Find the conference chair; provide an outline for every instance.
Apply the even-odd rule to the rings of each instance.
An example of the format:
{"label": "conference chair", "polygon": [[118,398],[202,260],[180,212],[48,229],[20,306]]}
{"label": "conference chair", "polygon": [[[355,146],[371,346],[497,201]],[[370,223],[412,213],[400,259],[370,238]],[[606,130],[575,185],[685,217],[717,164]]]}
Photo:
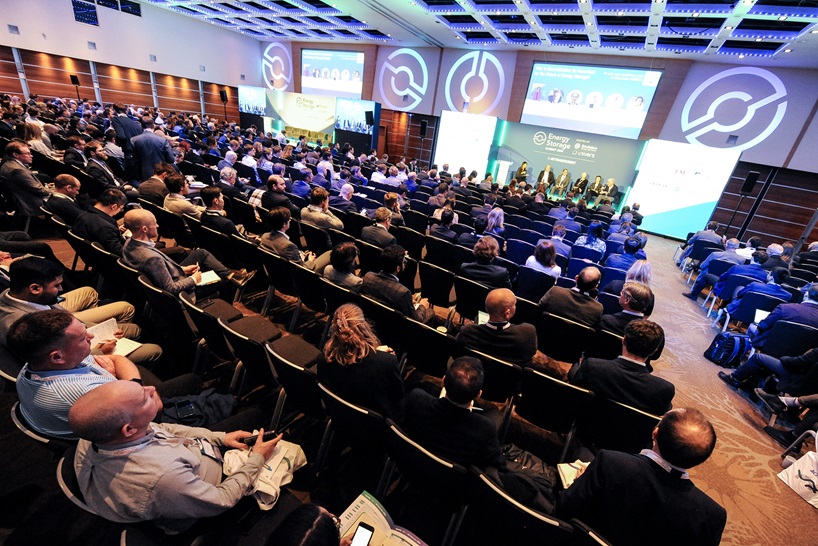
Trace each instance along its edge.
{"label": "conference chair", "polygon": [[403,314],[366,295],[362,295],[359,300],[359,304],[367,319],[373,323],[376,333],[382,344],[389,346],[398,354],[402,354],[408,344],[414,342],[404,334],[404,326],[406,318]]}
{"label": "conference chair", "polygon": [[818,346],[818,328],[789,321],[784,320],[780,320],[775,322],[761,350],[765,354],[777,358],[784,356],[798,356],[804,353],[810,349]]}
{"label": "conference chair", "polygon": [[603,273],[602,278],[599,286],[603,287],[611,282],[618,281],[624,281],[627,275],[627,271],[621,269],[610,267],[603,267]]}
{"label": "conference chair", "polygon": [[520,366],[507,362],[482,352],[470,349],[461,349],[458,353],[462,356],[468,356],[476,358],[482,362],[485,376],[481,399],[503,404],[506,415],[510,412],[512,399],[520,390],[520,384],[522,377],[522,370]]}
{"label": "conference chair", "polygon": [[596,262],[589,261],[586,259],[571,257],[568,261],[568,266],[567,268],[566,277],[573,279],[584,269],[587,267],[596,267],[602,275],[604,268]]}
{"label": "conference chair", "polygon": [[639,453],[642,449],[651,447],[651,437],[653,429],[658,425],[661,418],[628,405],[624,404],[595,395],[591,409],[581,417],[578,427],[578,437],[584,445],[595,453],[601,449],[606,449],[631,453]]}
{"label": "conference chair", "polygon": [[471,467],[467,480],[468,488],[468,509],[462,525],[463,543],[475,546],[518,545],[535,544],[560,545],[569,544],[572,538],[573,528],[569,524],[550,515],[533,509],[514,499],[484,471],[476,467]]}
{"label": "conference chair", "polygon": [[610,542],[608,541],[587,525],[578,519],[571,519],[570,523],[573,528],[573,543],[577,546],[615,546]]}
{"label": "conference chair", "polygon": [[399,245],[405,249],[410,257],[419,261],[422,259],[423,251],[425,244],[425,240],[424,236],[414,230],[404,226],[393,226],[397,240]]}
{"label": "conference chair", "polygon": [[[421,234],[425,235],[427,230],[428,222],[428,216],[426,204],[413,199],[411,203],[412,209],[410,210],[405,210],[401,213],[404,219],[405,226],[416,231]],[[422,209],[415,208],[423,206]]]}
{"label": "conference chair", "polygon": [[611,360],[615,359],[620,356],[622,352],[623,336],[606,330],[597,330],[593,339],[588,345],[586,351],[586,356],[589,357]]}
{"label": "conference chair", "polygon": [[589,344],[593,342],[595,335],[594,329],[566,318],[544,312],[536,325],[537,329],[538,345],[539,350],[550,357],[562,362],[573,363],[578,361],[582,353]]}
{"label": "conference chair", "polygon": [[492,290],[490,287],[463,277],[455,275],[454,286],[456,297],[456,310],[460,317],[460,325],[467,319],[476,321],[477,317],[479,311],[485,311],[485,300],[488,294]]}
{"label": "conference chair", "polygon": [[266,211],[260,207],[256,207],[241,199],[233,199],[233,205],[234,213],[236,217],[237,224],[242,225],[245,231],[257,235],[261,235],[269,231],[263,221],[266,216]]}
{"label": "conference chair", "polygon": [[730,322],[734,321],[738,323],[743,323],[748,325],[755,322],[755,315],[757,310],[761,310],[770,312],[780,304],[787,303],[784,299],[765,294],[751,292],[743,296],[740,301],[738,309],[731,315],[725,306],[723,316],[721,310],[711,326],[715,327],[722,318],[724,318],[724,323],[722,328],[722,332],[726,331]]}
{"label": "conference chair", "polygon": [[600,292],[597,297],[597,301],[603,305],[603,315],[608,314],[614,314],[623,310],[619,302],[619,295],[616,295],[604,292]]}
{"label": "conference chair", "polygon": [[715,290],[711,290],[700,307],[705,308],[709,299],[710,305],[707,314],[709,318],[718,299],[722,304],[730,302],[738,291],[745,286],[758,279],[743,275],[734,274],[727,277],[724,287],[720,292],[719,296],[715,295]]}
{"label": "conference chair", "polygon": [[535,247],[534,244],[529,243],[522,240],[512,239],[507,239],[506,258],[516,264],[521,265],[525,264],[527,259],[534,254]]}
{"label": "conference chair", "polygon": [[519,268],[517,279],[517,290],[516,295],[520,298],[538,302],[549,289],[555,285],[556,281],[555,277],[531,267],[524,267]]}
{"label": "conference chair", "polygon": [[291,264],[290,261],[263,248],[257,247],[262,267],[268,282],[268,288],[266,296],[262,306],[261,315],[266,316],[270,309],[271,303],[276,290],[288,296],[297,297],[293,284],[290,269]]}
{"label": "conference chair", "polygon": [[322,277],[315,272],[299,264],[291,263],[290,269],[294,291],[297,298],[296,305],[290,326],[288,329],[291,333],[298,326],[299,318],[302,310],[305,305],[314,312],[316,316],[314,320],[317,320],[319,314],[326,314],[327,305],[323,296],[322,285]]}
{"label": "conference chair", "polygon": [[[574,245],[571,250],[570,257],[572,259],[577,259],[590,260],[591,262],[598,263],[604,254],[597,250],[587,247]],[[566,239],[568,239],[567,232],[566,233]]]}
{"label": "conference chair", "polygon": [[563,435],[564,440],[563,447],[557,462],[565,462],[570,447],[573,441],[580,416],[589,410],[594,397],[590,391],[556,379],[532,368],[525,368],[522,373],[522,389],[514,407],[514,412],[522,418],[539,428]]}
{"label": "conference chair", "polygon": [[15,401],[11,408],[11,419],[18,430],[30,438],[42,444],[53,453],[53,455],[58,456],[64,453],[68,450],[76,446],[76,441],[69,440],[58,438],[41,433],[33,429],[24,417],[20,407],[20,401]]}
{"label": "conference chair", "polygon": [[313,252],[318,256],[330,249],[331,242],[328,232],[324,229],[316,226],[307,222],[301,222],[300,225],[302,234],[305,238],[307,249]]}
{"label": "conference chair", "polygon": [[519,239],[536,247],[540,240],[544,238],[542,234],[537,231],[532,230],[528,229],[520,230],[518,239]]}

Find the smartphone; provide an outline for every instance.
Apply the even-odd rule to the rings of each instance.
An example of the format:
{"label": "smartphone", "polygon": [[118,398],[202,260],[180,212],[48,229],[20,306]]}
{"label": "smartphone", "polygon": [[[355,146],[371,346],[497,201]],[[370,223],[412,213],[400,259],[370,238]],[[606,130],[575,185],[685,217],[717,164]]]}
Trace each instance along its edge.
{"label": "smartphone", "polygon": [[176,406],[179,418],[186,418],[192,416],[196,413],[196,409],[191,401],[182,402],[176,403]]}
{"label": "smartphone", "polygon": [[360,522],[352,538],[351,546],[368,546],[372,537],[374,533],[374,528],[371,526],[363,522]]}
{"label": "smartphone", "polygon": [[[268,431],[264,433],[262,441],[266,442],[271,440],[275,438],[279,434],[275,431]],[[258,435],[249,436],[241,440],[245,445],[253,446],[256,442]]]}

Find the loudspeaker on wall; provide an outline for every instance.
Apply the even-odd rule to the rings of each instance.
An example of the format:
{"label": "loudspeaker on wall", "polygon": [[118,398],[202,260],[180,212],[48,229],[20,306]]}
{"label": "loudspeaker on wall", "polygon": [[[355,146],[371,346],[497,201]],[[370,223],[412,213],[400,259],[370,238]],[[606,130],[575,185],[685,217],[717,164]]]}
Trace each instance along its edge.
{"label": "loudspeaker on wall", "polygon": [[421,120],[420,125],[419,135],[424,138],[426,135],[428,125],[428,121],[426,120]]}
{"label": "loudspeaker on wall", "polygon": [[365,111],[365,116],[366,124],[372,126],[370,125],[374,125],[375,121],[374,120],[374,115],[373,111]]}
{"label": "loudspeaker on wall", "polygon": [[220,90],[219,91],[220,98],[222,102],[228,102],[228,98],[226,90],[222,90],[224,89]]}
{"label": "loudspeaker on wall", "polygon": [[77,86],[81,85],[78,77],[79,76],[71,74],[73,75],[70,75],[71,84]]}
{"label": "loudspeaker on wall", "polygon": [[757,181],[760,175],[760,173],[756,171],[750,171],[747,176],[739,192],[743,195],[748,195],[752,193],[753,188]]}

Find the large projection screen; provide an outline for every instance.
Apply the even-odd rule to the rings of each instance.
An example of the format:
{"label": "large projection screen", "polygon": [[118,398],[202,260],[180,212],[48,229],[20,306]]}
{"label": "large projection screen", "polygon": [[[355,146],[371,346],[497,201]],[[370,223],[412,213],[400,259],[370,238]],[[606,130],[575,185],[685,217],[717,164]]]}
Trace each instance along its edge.
{"label": "large projection screen", "polygon": [[301,91],[306,94],[310,94],[355,99],[360,99],[362,92],[362,78],[365,57],[364,52],[302,49],[302,68]]}
{"label": "large projection screen", "polygon": [[444,164],[448,164],[451,172],[455,172],[461,167],[465,167],[467,171],[476,170],[481,176],[485,173],[497,123],[497,117],[448,111],[442,111],[441,114],[434,159],[433,163],[437,164],[441,169]]}
{"label": "large projection screen", "polygon": [[703,229],[710,217],[740,157],[740,151],[713,148],[697,145],[650,139],[637,167],[638,173],[628,200],[632,203],[639,203],[644,219],[640,228],[646,231],[685,240],[688,233]]}
{"label": "large projection screen", "polygon": [[655,70],[631,69],[597,66],[566,65],[538,62],[532,68],[521,119],[521,123],[634,139],[638,138],[662,73]]}

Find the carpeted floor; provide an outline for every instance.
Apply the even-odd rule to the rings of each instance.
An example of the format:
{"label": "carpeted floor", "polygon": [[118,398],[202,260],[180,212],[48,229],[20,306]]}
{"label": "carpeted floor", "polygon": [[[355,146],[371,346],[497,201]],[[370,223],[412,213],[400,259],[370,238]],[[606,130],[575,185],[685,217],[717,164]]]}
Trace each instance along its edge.
{"label": "carpeted floor", "polygon": [[674,383],[676,387],[675,407],[694,407],[704,412],[714,424],[718,437],[716,449],[709,461],[691,471],[691,477],[700,488],[726,508],[729,517],[722,541],[722,545],[738,545],[813,544],[815,526],[818,522],[818,513],[775,476],[781,470],[779,454],[784,450],[762,431],[769,415],[744,395],[735,392],[717,378],[719,367],[705,359],[702,355],[718,331],[710,327],[712,320],[705,318],[705,310],[680,294],[687,290],[680,270],[673,265],[672,256],[678,243],[652,236],[646,250],[653,266],[652,288],[656,293],[656,309],[652,318],[665,328],[667,343],[663,356],[654,366],[656,374]]}

